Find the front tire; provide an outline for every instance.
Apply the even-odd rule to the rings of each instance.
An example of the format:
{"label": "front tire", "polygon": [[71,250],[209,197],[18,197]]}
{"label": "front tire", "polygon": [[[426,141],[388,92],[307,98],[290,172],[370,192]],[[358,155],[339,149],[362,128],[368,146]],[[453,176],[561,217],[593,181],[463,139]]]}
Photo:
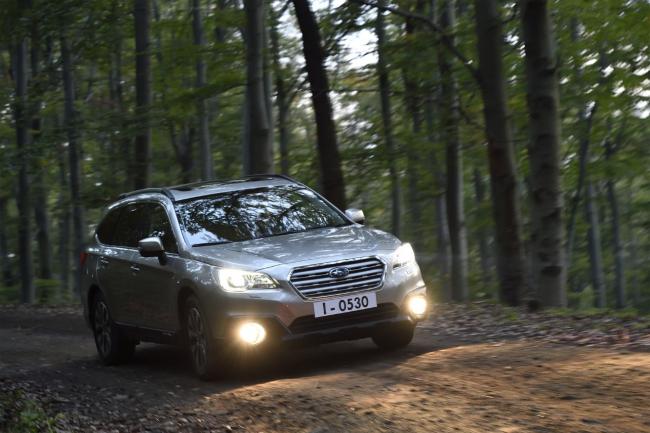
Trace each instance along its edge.
{"label": "front tire", "polygon": [[400,323],[398,324],[393,324],[384,328],[382,328],[374,335],[372,337],[373,342],[380,348],[384,350],[396,350],[407,346],[412,341],[414,334],[415,324],[409,323]]}
{"label": "front tire", "polygon": [[131,359],[134,353],[135,345],[112,320],[109,309],[101,293],[97,293],[93,302],[92,315],[93,332],[97,350],[100,360],[106,365],[116,365],[127,361]]}
{"label": "front tire", "polygon": [[191,296],[186,300],[184,312],[186,339],[189,354],[193,369],[196,375],[203,380],[209,380],[214,379],[217,375],[218,360],[217,348],[215,342],[212,338],[206,318],[201,309],[197,297]]}

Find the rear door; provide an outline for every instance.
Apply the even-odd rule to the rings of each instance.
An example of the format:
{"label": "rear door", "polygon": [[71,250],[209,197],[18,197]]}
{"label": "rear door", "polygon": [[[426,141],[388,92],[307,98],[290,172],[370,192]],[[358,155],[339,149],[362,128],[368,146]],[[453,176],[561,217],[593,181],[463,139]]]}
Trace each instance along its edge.
{"label": "rear door", "polygon": [[129,206],[123,206],[110,210],[97,228],[96,236],[100,246],[97,260],[97,276],[100,287],[105,297],[114,320],[118,322],[126,323],[127,316],[126,311],[127,306],[123,302],[123,291],[129,277],[129,268],[134,250],[121,244],[120,228],[123,216],[128,214]]}

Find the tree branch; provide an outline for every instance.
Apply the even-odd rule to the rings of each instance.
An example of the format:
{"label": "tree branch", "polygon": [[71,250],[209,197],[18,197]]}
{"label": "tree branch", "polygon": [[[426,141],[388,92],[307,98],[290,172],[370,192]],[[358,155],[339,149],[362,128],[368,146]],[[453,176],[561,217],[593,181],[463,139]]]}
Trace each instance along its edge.
{"label": "tree branch", "polygon": [[469,72],[472,77],[477,81],[479,81],[479,76],[478,71],[450,39],[444,30],[437,24],[426,16],[417,13],[413,13],[396,7],[381,5],[373,1],[367,0],[351,0],[357,3],[376,8],[380,10],[389,12],[402,17],[420,21],[427,25],[431,29],[440,35],[440,39],[443,44],[463,65]]}

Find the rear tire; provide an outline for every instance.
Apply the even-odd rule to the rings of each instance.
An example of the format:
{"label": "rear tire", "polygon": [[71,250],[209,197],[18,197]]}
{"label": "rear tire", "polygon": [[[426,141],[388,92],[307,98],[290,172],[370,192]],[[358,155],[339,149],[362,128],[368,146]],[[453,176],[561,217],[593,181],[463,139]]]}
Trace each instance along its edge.
{"label": "rear tire", "polygon": [[218,351],[215,340],[212,337],[206,318],[199,304],[198,299],[194,296],[189,296],[185,303],[184,314],[184,325],[186,342],[188,351],[194,372],[201,380],[209,380],[214,379],[217,375],[218,369]]}
{"label": "rear tire", "polygon": [[106,303],[101,293],[97,293],[94,299],[91,314],[93,328],[93,332],[97,350],[100,360],[106,365],[114,365],[126,362],[132,358],[135,350],[135,343],[127,337],[124,333],[113,321]]}
{"label": "rear tire", "polygon": [[409,323],[401,323],[395,324],[380,329],[372,338],[373,342],[380,348],[384,350],[396,350],[407,346],[412,341],[414,334],[415,324]]}

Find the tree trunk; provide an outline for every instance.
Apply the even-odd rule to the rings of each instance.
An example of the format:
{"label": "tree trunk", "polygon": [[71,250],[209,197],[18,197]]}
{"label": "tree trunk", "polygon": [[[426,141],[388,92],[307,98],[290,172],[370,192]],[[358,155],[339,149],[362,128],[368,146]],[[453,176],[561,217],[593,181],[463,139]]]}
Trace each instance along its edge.
{"label": "tree trunk", "polygon": [[[38,247],[38,277],[44,279],[52,279],[52,260],[50,234],[48,211],[47,206],[47,190],[44,179],[44,176],[47,169],[45,164],[38,162],[33,166],[34,174],[34,212],[36,228],[36,236]],[[34,18],[32,22],[31,68],[33,80],[37,82],[40,80],[40,37],[36,21]],[[33,132],[33,142],[32,146],[37,154],[41,154],[42,150],[38,148],[38,142],[41,136],[40,99],[37,98],[32,105],[32,115],[31,128]]]}
{"label": "tree trunk", "polygon": [[[614,288],[616,304],[616,308],[624,308],[626,305],[626,297],[624,255],[624,248],[621,236],[620,210],[614,180],[610,177],[606,182],[606,186],[607,198],[611,214],[612,245],[614,254],[615,276]],[[610,141],[606,139],[605,144],[606,157],[609,161],[616,150]],[[620,144],[616,143],[617,147]]]}
{"label": "tree trunk", "polygon": [[29,143],[27,97],[27,41],[24,37],[17,42],[15,47],[14,60],[15,100],[14,110],[18,166],[17,189],[16,201],[18,209],[18,248],[21,284],[21,303],[34,303],[35,295],[35,289],[33,281],[33,271],[31,242],[32,238],[31,215],[31,194],[28,167]]}
{"label": "tree trunk", "polygon": [[[414,248],[417,254],[423,252],[421,232],[422,219],[421,200],[419,196],[420,189],[418,183],[420,176],[419,172],[420,168],[418,150],[422,132],[422,106],[421,90],[418,84],[419,77],[413,75],[412,69],[405,67],[402,71],[404,86],[405,105],[411,118],[411,126],[412,138],[406,147],[407,165],[407,193],[409,224],[409,234],[413,241]],[[419,29],[419,22],[411,18],[407,18],[405,22],[405,32],[407,36],[413,36]],[[415,5],[415,12],[421,14],[425,3],[421,0],[416,0]]]}
{"label": "tree trunk", "polygon": [[275,79],[276,101],[278,116],[279,149],[280,151],[280,170],[283,175],[289,175],[290,170],[289,163],[289,131],[288,118],[290,106],[290,102],[280,60],[280,41],[278,29],[278,17],[270,4],[269,6],[271,13],[271,30],[270,34],[273,70]]}
{"label": "tree trunk", "polygon": [[246,37],[247,87],[246,92],[247,100],[246,107],[248,132],[247,138],[244,142],[244,170],[245,174],[273,173],[273,157],[271,135],[272,126],[269,115],[264,68],[264,40],[265,25],[264,18],[264,0],[244,0],[244,7],[246,14],[247,31]]}
{"label": "tree trunk", "polygon": [[[207,100],[204,94],[200,94],[197,108],[198,116],[198,123],[199,141],[201,164],[201,180],[210,180],[214,178],[214,172],[212,150],[210,138],[209,123],[209,113]],[[204,56],[205,43],[202,19],[201,14],[201,4],[200,0],[192,0],[193,33],[194,39],[194,44],[197,50],[196,71],[196,88],[199,93],[206,84],[206,66],[203,58]]]}
{"label": "tree trunk", "polygon": [[[393,133],[391,99],[390,101],[390,82],[388,69],[386,65],[385,52],[385,28],[383,10],[378,7],[377,12],[376,28],[375,28],[377,40],[377,71],[378,77],[384,142],[391,187],[391,230],[394,235],[400,237],[400,220],[401,216],[400,203],[400,192],[399,177],[396,164],[396,154]],[[378,4],[385,6],[385,0],[379,0]]]}
{"label": "tree trunk", "polygon": [[603,269],[599,214],[597,209],[595,193],[592,182],[587,180],[585,194],[585,209],[586,219],[589,225],[588,234],[588,244],[590,260],[591,278],[593,288],[595,296],[595,306],[599,308],[606,308],[606,294],[605,281]]}
{"label": "tree trunk", "polygon": [[[446,144],[447,180],[446,197],[448,222],[452,257],[451,264],[451,287],[452,301],[466,301],[470,295],[467,281],[468,262],[467,238],[464,214],[463,191],[463,175],[461,146],[459,134],[459,120],[460,112],[458,90],[452,60],[441,46],[439,53],[439,65],[441,81],[441,114],[444,139]],[[443,0],[441,6],[440,27],[446,31],[442,38],[453,38],[452,34],[455,27],[454,0]]]}
{"label": "tree trunk", "polygon": [[2,273],[2,284],[6,287],[11,287],[14,283],[14,279],[12,269],[11,261],[8,254],[7,225],[8,225],[7,218],[7,197],[0,197],[0,270]]}
{"label": "tree trunk", "polygon": [[78,140],[77,112],[74,106],[75,94],[72,59],[66,36],[61,35],[61,50],[64,96],[64,119],[68,142],[69,171],[70,183],[70,199],[72,207],[73,233],[73,247],[75,262],[74,294],[78,296],[80,292],[81,273],[78,260],[85,247],[85,227],[83,215],[83,207],[81,199],[81,175],[82,171],[81,164],[81,144]]}
{"label": "tree trunk", "polygon": [[526,264],[521,237],[521,222],[514,148],[506,90],[506,79],[503,69],[502,51],[503,41],[501,18],[496,0],[475,0],[477,47],[479,58],[479,81],[483,102],[493,214],[494,221],[497,259],[496,263],[499,282],[499,300],[514,307],[519,304],[526,287]]}
{"label": "tree trunk", "polygon": [[[476,233],[478,240],[480,261],[482,276],[482,284],[485,290],[489,289],[492,281],[492,271],[491,258],[493,255],[490,251],[487,231],[481,224],[477,229]],[[473,172],[474,190],[477,209],[479,209],[478,216],[481,217],[483,208],[485,207],[485,188],[482,177],[479,170],[476,167]]]}
{"label": "tree trunk", "polygon": [[560,135],[558,77],[555,44],[549,12],[547,6],[547,0],[520,0],[520,10],[525,56],[530,138],[528,149],[530,165],[531,217],[532,232],[531,237],[532,272],[535,292],[544,306],[566,307],[566,281],[564,238],[564,230],[562,222],[563,203],[560,181]]}
{"label": "tree trunk", "polygon": [[325,53],[323,49],[317,21],[312,11],[308,0],[292,0],[295,10],[297,20],[302,34],[303,52],[305,59],[307,75],[310,86],[317,130],[317,144],[318,148],[321,179],[324,194],[333,204],[342,209],[346,208],[345,187],[336,135],[336,131],[329,93],[330,89],[325,67]]}
{"label": "tree trunk", "polygon": [[149,0],[134,0],[135,50],[136,72],[136,122],[138,129],[135,140],[133,172],[134,188],[139,189],[147,187],[150,181],[151,165],[151,129],[149,121],[149,111],[151,102],[150,63],[150,44],[149,37],[150,15],[150,7]]}
{"label": "tree trunk", "polygon": [[[436,235],[436,249],[435,260],[438,270],[442,295],[441,299],[445,301],[451,300],[451,291],[449,277],[451,267],[449,247],[450,244],[446,202],[446,176],[439,157],[437,148],[440,141],[440,136],[434,121],[438,114],[436,108],[440,103],[438,85],[440,78],[438,72],[434,69],[432,76],[432,89],[428,92],[425,103],[425,116],[427,137],[430,147],[429,155],[434,179],[434,200]],[[432,23],[438,23],[437,0],[431,0],[429,6],[429,18]]]}
{"label": "tree trunk", "polygon": [[70,252],[69,248],[70,234],[70,201],[66,193],[69,189],[68,178],[66,170],[65,156],[65,148],[62,147],[58,153],[59,183],[59,194],[57,202],[59,212],[58,219],[58,242],[59,250],[58,254],[59,262],[59,278],[61,282],[61,288],[63,293],[68,293],[70,286],[69,275],[70,277]]}

